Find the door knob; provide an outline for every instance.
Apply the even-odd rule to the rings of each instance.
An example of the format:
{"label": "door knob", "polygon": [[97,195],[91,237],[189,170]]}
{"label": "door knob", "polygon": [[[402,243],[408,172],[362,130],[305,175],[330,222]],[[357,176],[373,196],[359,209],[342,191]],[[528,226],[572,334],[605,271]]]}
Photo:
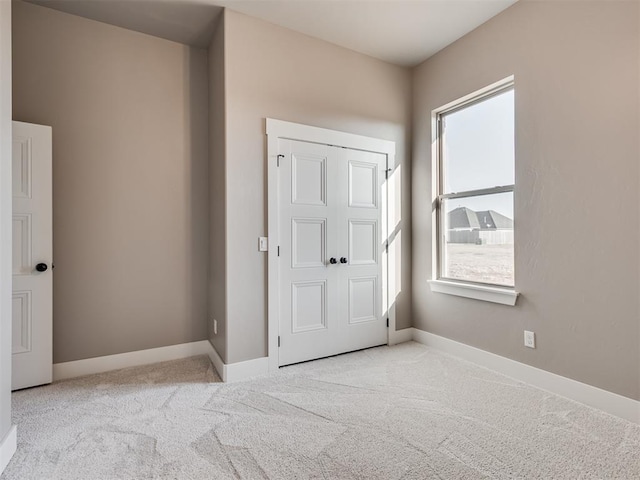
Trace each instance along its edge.
{"label": "door knob", "polygon": [[333,257],[331,257],[330,260],[330,264],[336,264],[337,262],[337,260]]}
{"label": "door knob", "polygon": [[35,268],[39,272],[45,272],[48,268],[47,264],[43,263],[38,263]]}
{"label": "door knob", "polygon": [[345,264],[348,262],[347,259],[348,258],[342,257],[340,259],[340,263]]}

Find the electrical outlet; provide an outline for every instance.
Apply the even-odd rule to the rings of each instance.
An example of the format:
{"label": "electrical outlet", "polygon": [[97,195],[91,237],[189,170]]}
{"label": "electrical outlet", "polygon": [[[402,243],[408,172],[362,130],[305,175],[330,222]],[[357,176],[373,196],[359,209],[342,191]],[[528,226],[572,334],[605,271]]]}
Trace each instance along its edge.
{"label": "electrical outlet", "polygon": [[259,251],[264,252],[268,251],[268,238],[266,237],[259,237]]}
{"label": "electrical outlet", "polygon": [[214,335],[217,335],[218,331],[217,330],[217,321],[215,318],[213,321],[213,327]]}
{"label": "electrical outlet", "polygon": [[536,348],[535,345],[535,333],[531,331],[524,331],[524,345],[527,347],[532,348]]}

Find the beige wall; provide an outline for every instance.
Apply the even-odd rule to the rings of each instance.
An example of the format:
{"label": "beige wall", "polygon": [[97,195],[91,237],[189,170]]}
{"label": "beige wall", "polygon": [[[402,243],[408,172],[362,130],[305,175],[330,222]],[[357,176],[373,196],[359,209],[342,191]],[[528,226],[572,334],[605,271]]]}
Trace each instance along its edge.
{"label": "beige wall", "polygon": [[[258,251],[258,237],[266,234],[266,159],[265,118],[268,117],[396,141],[397,157],[406,173],[409,168],[410,74],[407,70],[265,22],[227,10],[226,15],[227,169],[227,300],[228,330],[227,361],[233,363],[266,355],[266,269],[267,255]],[[403,261],[402,291],[397,300],[397,319],[399,328],[411,326],[410,307],[410,186],[408,176],[404,174],[403,219],[401,224]]]}
{"label": "beige wall", "polygon": [[0,445],[11,426],[11,326],[12,322],[11,317],[11,243],[12,239],[11,230],[12,226],[11,217],[11,147],[12,143],[11,124],[11,105],[12,99],[11,72],[12,68],[11,61],[11,10],[12,6],[11,2],[0,1]]}
{"label": "beige wall", "polygon": [[[208,315],[209,339],[219,355],[225,362],[227,357],[226,298],[227,287],[226,282],[226,159],[226,112],[225,59],[225,26],[223,13],[220,18],[209,48],[209,184],[210,218],[209,229],[210,233],[209,254],[209,287],[208,291],[209,305]],[[218,328],[214,335],[213,319],[217,320]]]}
{"label": "beige wall", "polygon": [[[257,237],[266,234],[266,184],[264,118],[270,117],[396,141],[403,185],[401,236],[401,293],[397,300],[398,328],[413,326],[634,398],[640,398],[640,293],[639,103],[639,8],[636,2],[535,2],[523,0],[413,70],[413,101],[410,71],[231,11],[220,21],[208,53],[178,44],[20,2],[14,4],[14,119],[54,126],[54,254],[55,258],[54,323],[55,362],[60,362],[209,338],[226,363],[266,356],[266,255],[257,251]],[[516,282],[522,296],[515,308],[431,293],[425,280],[431,278],[430,112],[441,105],[511,74],[516,76]],[[0,437],[9,424],[7,361],[0,368]],[[522,330],[536,331],[538,348],[530,351],[522,345]],[[6,62],[0,65],[1,110],[11,103],[1,75],[7,75]],[[3,23],[0,53],[7,54],[6,29]],[[218,319],[218,334],[213,336],[212,319]],[[4,22],[8,2],[0,2]],[[414,141],[410,143],[412,104]],[[9,318],[5,300],[1,318]],[[0,197],[0,213],[8,207]]]}
{"label": "beige wall", "polygon": [[61,362],[206,339],[208,231],[208,144],[208,96],[206,51],[29,4],[14,3],[14,77],[14,119],[53,126],[54,236],[54,362]]}
{"label": "beige wall", "polygon": [[[422,64],[414,71],[413,250],[414,323],[416,327],[635,399],[640,398],[639,313],[639,142],[639,18],[637,2],[540,2],[522,0]],[[516,188],[515,199],[516,233],[516,287],[522,294],[515,308],[429,292],[427,281],[431,276],[431,238],[430,113],[433,109],[514,73],[516,88]],[[523,347],[523,329],[536,331],[538,347],[534,350]]]}

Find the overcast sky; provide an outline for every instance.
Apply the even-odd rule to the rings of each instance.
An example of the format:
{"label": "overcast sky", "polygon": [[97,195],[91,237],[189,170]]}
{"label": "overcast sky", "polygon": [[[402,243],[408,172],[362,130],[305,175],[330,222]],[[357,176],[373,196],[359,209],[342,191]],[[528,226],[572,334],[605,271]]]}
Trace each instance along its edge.
{"label": "overcast sky", "polygon": [[[444,193],[458,192],[514,184],[514,91],[510,90],[497,96],[445,116],[444,171]],[[451,200],[445,203],[445,210],[449,211],[462,206],[475,210],[494,210],[513,219],[513,193],[501,194]]]}

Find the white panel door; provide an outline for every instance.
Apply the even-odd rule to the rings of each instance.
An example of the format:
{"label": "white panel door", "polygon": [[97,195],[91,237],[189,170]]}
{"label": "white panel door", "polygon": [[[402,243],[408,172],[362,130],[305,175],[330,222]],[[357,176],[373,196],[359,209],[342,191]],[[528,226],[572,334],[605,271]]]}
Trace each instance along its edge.
{"label": "white panel door", "polygon": [[338,217],[342,228],[339,234],[340,266],[339,276],[340,306],[340,313],[344,351],[351,351],[387,343],[387,333],[386,316],[383,311],[383,290],[382,248],[384,244],[382,211],[385,204],[382,197],[382,187],[385,179],[386,155],[341,148],[338,151],[338,177],[343,179]]}
{"label": "white panel door", "polygon": [[337,172],[336,151],[333,147],[280,139],[279,143],[280,159],[279,176],[280,184],[279,195],[280,243],[279,247],[281,320],[280,325],[280,365],[284,365],[340,353],[340,332],[338,323],[337,240]]}
{"label": "white panel door", "polygon": [[280,334],[279,365],[285,365],[387,343],[386,320],[382,311],[382,201],[380,197],[386,159],[385,155],[366,153],[324,145],[279,139],[279,220]]}
{"label": "white panel door", "polygon": [[12,313],[12,390],[50,383],[52,379],[52,285],[53,281],[52,264],[52,134],[51,127],[13,121],[12,177],[13,217],[13,290]]}

